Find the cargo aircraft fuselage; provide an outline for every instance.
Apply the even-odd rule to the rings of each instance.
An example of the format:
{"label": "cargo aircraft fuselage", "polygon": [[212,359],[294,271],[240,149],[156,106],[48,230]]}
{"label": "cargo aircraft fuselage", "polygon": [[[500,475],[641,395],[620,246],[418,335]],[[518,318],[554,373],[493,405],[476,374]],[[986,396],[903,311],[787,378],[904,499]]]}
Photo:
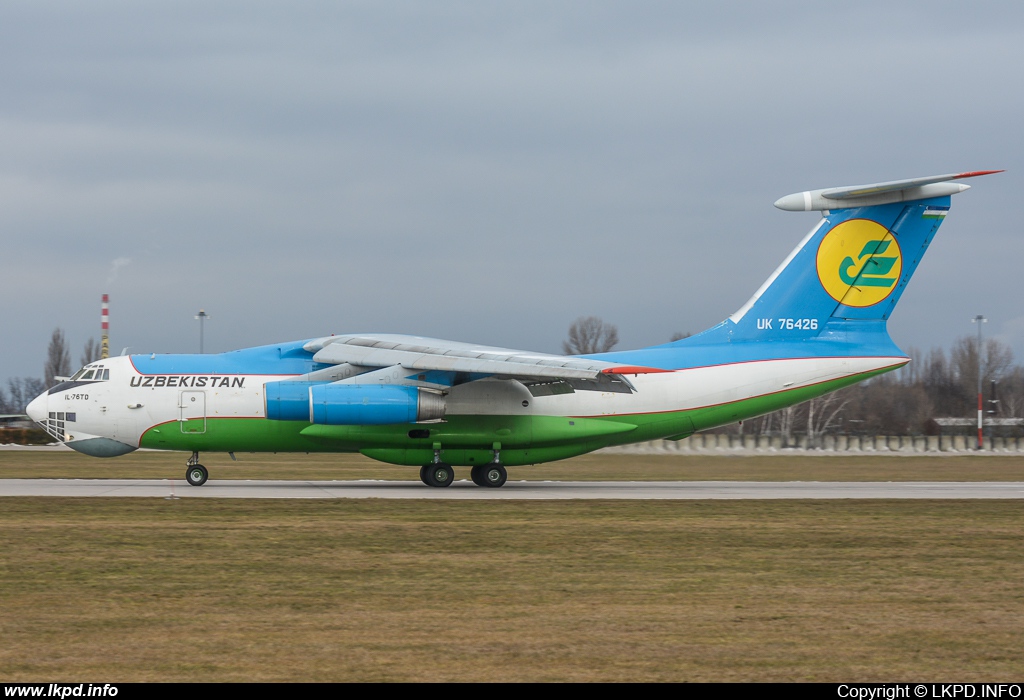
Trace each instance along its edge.
{"label": "cargo aircraft fuselage", "polygon": [[952,181],[987,173],[975,172],[798,193],[775,202],[782,209],[823,211],[823,218],[743,307],[721,323],[698,335],[646,349],[581,356],[559,356],[412,336],[370,333],[328,336],[211,355],[129,355],[96,361],[32,401],[27,412],[56,439],[85,454],[110,458],[144,448],[188,451],[187,478],[195,486],[205,482],[209,471],[199,463],[199,452],[358,452],[382,462],[420,467],[420,478],[430,486],[449,486],[458,467],[468,467],[475,484],[498,487],[508,478],[506,468],[567,458],[606,447],[656,439],[675,439],[791,406],[902,366],[910,360],[888,337],[886,322],[949,209],[951,196],[968,188]]}

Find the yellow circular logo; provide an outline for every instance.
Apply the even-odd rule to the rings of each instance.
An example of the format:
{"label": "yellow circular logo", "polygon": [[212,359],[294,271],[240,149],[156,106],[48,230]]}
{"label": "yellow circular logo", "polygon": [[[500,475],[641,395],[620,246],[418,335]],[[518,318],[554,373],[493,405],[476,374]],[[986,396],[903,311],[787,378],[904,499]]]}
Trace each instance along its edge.
{"label": "yellow circular logo", "polygon": [[873,221],[864,219],[853,219],[835,226],[824,238],[819,246],[816,261],[818,277],[823,287],[832,298],[845,305],[853,307],[867,307],[882,302],[895,288],[902,270],[902,256],[897,241],[885,227]]}

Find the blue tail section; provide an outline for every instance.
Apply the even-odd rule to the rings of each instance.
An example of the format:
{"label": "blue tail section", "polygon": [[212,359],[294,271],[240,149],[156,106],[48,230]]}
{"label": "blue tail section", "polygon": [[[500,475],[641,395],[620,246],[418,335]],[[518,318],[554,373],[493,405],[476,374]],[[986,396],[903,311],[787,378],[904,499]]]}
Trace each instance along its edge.
{"label": "blue tail section", "polygon": [[947,196],[904,203],[895,203],[830,211],[749,301],[726,321],[709,332],[733,340],[798,340],[816,337],[849,325],[841,322],[887,321],[949,209],[951,199]]}
{"label": "blue tail section", "polygon": [[950,208],[951,196],[970,188],[954,181],[1003,171],[975,171],[863,185],[802,192],[781,198],[775,206],[788,211],[823,211],[823,219],[799,244],[745,305],[723,322],[702,333],[675,342],[631,352],[610,353],[594,357],[628,364],[673,369],[773,359],[852,356],[890,358],[900,364],[907,359],[887,334],[886,323]]}

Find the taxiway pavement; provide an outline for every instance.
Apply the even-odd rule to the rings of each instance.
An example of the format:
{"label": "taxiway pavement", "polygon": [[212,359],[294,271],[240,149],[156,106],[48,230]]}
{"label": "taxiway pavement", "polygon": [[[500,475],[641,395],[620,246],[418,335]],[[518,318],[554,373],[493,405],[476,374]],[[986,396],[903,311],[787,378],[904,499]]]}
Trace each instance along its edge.
{"label": "taxiway pavement", "polygon": [[413,481],[274,481],[212,480],[201,487],[192,487],[182,480],[75,479],[0,479],[0,496],[68,497],[217,498],[304,498],[309,499],[342,498],[386,498],[515,500],[598,499],[667,500],[736,499],[1024,499],[1024,482],[752,482],[730,481],[592,482],[548,481],[510,481],[500,489],[481,488],[467,480],[457,481],[447,488],[432,488]]}

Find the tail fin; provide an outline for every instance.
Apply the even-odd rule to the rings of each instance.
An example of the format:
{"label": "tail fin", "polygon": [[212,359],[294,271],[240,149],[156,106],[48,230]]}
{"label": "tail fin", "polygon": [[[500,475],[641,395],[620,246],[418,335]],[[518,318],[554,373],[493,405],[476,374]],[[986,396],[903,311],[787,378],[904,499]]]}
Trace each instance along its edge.
{"label": "tail fin", "polygon": [[818,336],[831,321],[887,321],[948,211],[951,196],[970,187],[948,181],[1001,171],[982,171],[799,193],[779,199],[775,206],[786,210],[823,210],[823,218],[747,303],[715,330],[726,331],[732,340],[795,340]]}

